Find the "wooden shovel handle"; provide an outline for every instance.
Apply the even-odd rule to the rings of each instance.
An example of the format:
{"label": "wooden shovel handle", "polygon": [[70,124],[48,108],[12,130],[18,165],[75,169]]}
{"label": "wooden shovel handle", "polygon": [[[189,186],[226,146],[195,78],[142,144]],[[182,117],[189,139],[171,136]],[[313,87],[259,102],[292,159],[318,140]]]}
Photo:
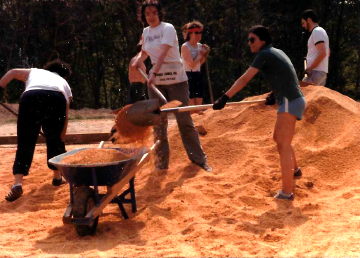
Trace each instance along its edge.
{"label": "wooden shovel handle", "polygon": [[[175,108],[163,109],[162,108],[161,112],[171,113],[182,112],[195,111],[200,110],[209,109],[213,107],[213,104],[206,104],[204,105],[188,106]],[[260,100],[248,101],[234,102],[230,102],[225,105],[227,106],[231,106],[248,104],[261,103],[265,103],[266,101],[266,99],[262,99]]]}
{"label": "wooden shovel handle", "polygon": [[[157,89],[155,85],[151,84],[150,87],[154,90],[158,97],[163,103],[160,104],[163,105],[167,103],[167,100],[166,99],[161,92]],[[142,75],[146,80],[148,83],[148,76],[139,68],[136,69],[142,74]]]}

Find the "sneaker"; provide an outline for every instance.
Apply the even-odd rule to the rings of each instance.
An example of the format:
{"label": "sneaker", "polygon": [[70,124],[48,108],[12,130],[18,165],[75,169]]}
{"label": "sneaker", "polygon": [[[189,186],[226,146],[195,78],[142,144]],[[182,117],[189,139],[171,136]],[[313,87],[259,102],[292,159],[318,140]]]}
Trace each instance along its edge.
{"label": "sneaker", "polygon": [[200,164],[193,162],[195,164],[199,166],[204,170],[207,172],[212,172],[212,170],[213,170],[211,166],[209,166],[207,162]]}
{"label": "sneaker", "polygon": [[302,172],[300,166],[295,173],[294,171],[294,177],[301,177],[302,176]]}
{"label": "sneaker", "polygon": [[10,191],[5,197],[5,198],[7,201],[12,202],[19,198],[23,193],[22,186],[20,185],[16,186],[13,186]]}
{"label": "sneaker", "polygon": [[59,179],[53,178],[52,183],[53,186],[59,186],[67,183],[67,181],[62,177]]}
{"label": "sneaker", "polygon": [[288,200],[292,201],[294,200],[294,196],[292,192],[290,195],[288,195],[283,193],[282,190],[279,190],[277,194],[274,197],[274,198],[282,200]]}

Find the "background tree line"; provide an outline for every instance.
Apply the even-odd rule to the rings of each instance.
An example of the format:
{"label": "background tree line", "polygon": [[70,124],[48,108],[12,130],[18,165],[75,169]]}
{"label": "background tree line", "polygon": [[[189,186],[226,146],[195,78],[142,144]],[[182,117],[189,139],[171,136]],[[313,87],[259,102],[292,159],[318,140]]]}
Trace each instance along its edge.
{"label": "background tree line", "polygon": [[[0,7],[0,76],[4,75],[11,68],[43,67],[45,63],[56,58],[60,58],[72,65],[73,74],[69,81],[74,97],[72,108],[109,108],[114,109],[124,105],[128,86],[128,65],[131,58],[136,54],[135,47],[139,41],[143,27],[137,16],[140,1],[132,0],[92,1],[26,0],[20,1],[2,0]],[[172,23],[177,29],[180,45],[184,42],[180,28],[186,23],[195,19],[203,23],[205,27],[202,42],[208,44],[211,48],[208,64],[215,98],[219,97],[250,65],[254,57],[247,45],[247,30],[255,24],[261,24],[270,28],[273,38],[273,46],[283,50],[291,59],[301,80],[304,71],[303,59],[306,54],[307,34],[302,32],[300,16],[303,11],[310,8],[318,12],[320,24],[329,34],[331,53],[328,80],[326,86],[358,100],[360,96],[360,0],[355,0],[162,0],[162,4],[165,10],[165,21]],[[233,100],[240,100],[248,96],[268,92],[269,88],[259,75],[241,92]],[[17,102],[24,88],[22,83],[14,81],[7,87],[6,98],[8,102]],[[208,92],[204,102],[210,103]]]}

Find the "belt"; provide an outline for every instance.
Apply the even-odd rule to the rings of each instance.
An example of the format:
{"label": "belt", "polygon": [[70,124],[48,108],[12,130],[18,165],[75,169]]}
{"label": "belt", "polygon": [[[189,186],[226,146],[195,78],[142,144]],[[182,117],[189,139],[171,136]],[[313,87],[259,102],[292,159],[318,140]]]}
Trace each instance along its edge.
{"label": "belt", "polygon": [[184,70],[187,72],[200,72],[200,70],[193,70],[195,71],[191,70]]}

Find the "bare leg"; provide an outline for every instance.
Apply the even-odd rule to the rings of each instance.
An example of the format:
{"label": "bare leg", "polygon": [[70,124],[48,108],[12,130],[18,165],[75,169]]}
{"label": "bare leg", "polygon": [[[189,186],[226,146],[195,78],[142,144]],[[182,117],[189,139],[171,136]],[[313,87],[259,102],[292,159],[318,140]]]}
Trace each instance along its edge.
{"label": "bare leg", "polygon": [[23,180],[23,175],[21,174],[15,174],[14,177],[14,182],[15,186],[17,184],[22,184]]}
{"label": "bare leg", "polygon": [[53,170],[53,178],[56,179],[61,179],[62,177],[59,171],[60,170]]}
{"label": "bare leg", "polygon": [[282,176],[282,192],[286,194],[292,194],[293,179],[294,171],[294,166],[298,164],[296,164],[296,159],[295,154],[293,148],[291,144],[294,134],[296,121],[296,117],[288,113],[282,113],[277,115],[277,119],[274,132],[274,139],[277,145],[278,152],[280,156],[280,160]]}
{"label": "bare leg", "polygon": [[294,162],[294,166],[293,169],[294,167],[294,172],[297,171],[298,167],[298,166],[295,154],[293,147],[292,148],[292,158]]}

